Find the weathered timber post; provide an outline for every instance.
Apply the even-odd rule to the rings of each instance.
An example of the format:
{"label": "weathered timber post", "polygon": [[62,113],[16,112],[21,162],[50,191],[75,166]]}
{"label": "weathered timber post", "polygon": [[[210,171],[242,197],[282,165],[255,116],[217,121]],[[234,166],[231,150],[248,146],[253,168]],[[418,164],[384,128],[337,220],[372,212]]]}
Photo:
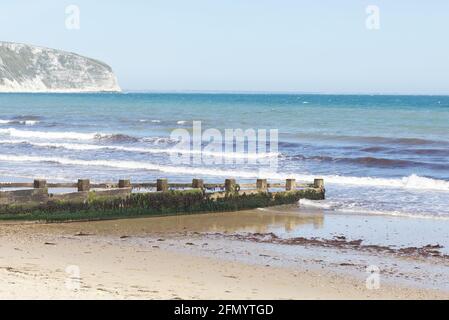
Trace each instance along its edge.
{"label": "weathered timber post", "polygon": [[314,186],[315,188],[319,188],[323,189],[324,187],[324,179],[314,179]]}
{"label": "weathered timber post", "polygon": [[204,181],[201,179],[193,179],[192,182],[192,188],[197,189],[204,189]]}
{"label": "weathered timber post", "polygon": [[85,192],[90,191],[90,180],[88,179],[79,179],[77,184],[78,190],[78,192]]}
{"label": "weathered timber post", "polygon": [[168,180],[166,179],[157,179],[157,191],[161,191],[164,192],[168,191]]}
{"label": "weathered timber post", "polygon": [[296,180],[294,179],[287,179],[286,182],[286,191],[291,191],[296,190]]}
{"label": "weathered timber post", "polygon": [[268,186],[267,179],[257,179],[256,186],[257,186],[257,190],[263,192],[267,192],[268,190]]}
{"label": "weathered timber post", "polygon": [[40,180],[36,179],[38,180],[34,180],[34,188],[37,189],[43,189],[47,188],[47,181],[45,180]]}
{"label": "weathered timber post", "polygon": [[225,191],[228,193],[236,193],[234,192],[238,191],[238,187],[235,179],[226,179],[225,182]]}
{"label": "weathered timber post", "polygon": [[121,179],[120,181],[119,179],[118,187],[121,188],[131,188],[132,184],[131,186],[131,181],[127,179]]}

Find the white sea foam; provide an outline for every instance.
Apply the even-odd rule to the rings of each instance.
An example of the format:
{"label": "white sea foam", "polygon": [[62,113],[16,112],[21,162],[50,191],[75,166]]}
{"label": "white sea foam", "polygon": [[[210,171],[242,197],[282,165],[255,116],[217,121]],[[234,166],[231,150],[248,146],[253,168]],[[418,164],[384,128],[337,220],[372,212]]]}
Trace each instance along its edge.
{"label": "white sea foam", "polygon": [[[421,189],[436,190],[449,191],[449,181],[433,179],[419,176],[415,174],[409,175],[411,176],[396,179],[388,178],[359,177],[341,176],[336,175],[330,176],[324,176],[325,180],[330,183],[351,185],[370,186],[377,187],[381,186],[386,187],[390,187],[414,189]],[[308,176],[310,180],[313,176]]]}
{"label": "white sea foam", "polygon": [[31,126],[39,123],[39,121],[35,120],[24,120],[26,121],[21,121],[21,123],[24,123],[26,125],[31,125]]}
{"label": "white sea foam", "polygon": [[14,128],[9,128],[5,129],[0,129],[0,134],[7,135],[18,138],[26,138],[49,139],[54,139],[58,140],[62,139],[77,140],[89,140],[94,139],[100,135],[97,133],[90,133],[68,132],[54,132],[36,131],[32,131],[18,130]]}
{"label": "white sea foam", "polygon": [[178,121],[177,124],[180,125],[185,124],[188,122],[186,121]]}
{"label": "white sea foam", "polygon": [[108,150],[130,152],[140,153],[159,154],[199,154],[206,157],[231,158],[232,159],[259,159],[273,157],[277,157],[279,153],[243,153],[233,152],[229,153],[198,150],[181,149],[177,148],[168,148],[164,149],[160,148],[125,147],[123,146],[109,146],[86,144],[64,143],[53,143],[33,142],[25,140],[0,140],[0,144],[28,144],[34,146],[48,148],[61,148],[71,150],[85,151],[96,150]]}
{"label": "white sea foam", "polygon": [[27,125],[31,126],[39,123],[39,121],[35,120],[4,120],[0,119],[0,124],[18,124]]}
{"label": "white sea foam", "polygon": [[332,204],[328,202],[325,200],[318,201],[314,201],[306,199],[300,199],[299,203],[302,206],[310,208],[325,209],[332,209]]}
{"label": "white sea foam", "polygon": [[302,208],[309,209],[319,209],[332,211],[338,214],[365,215],[391,216],[396,217],[411,218],[430,219],[434,219],[449,220],[449,215],[438,215],[434,213],[429,212],[415,213],[397,210],[389,210],[373,209],[361,207],[354,203],[343,203],[345,202],[338,203],[333,201],[327,200],[316,201],[305,199],[300,199],[299,203]]}
{"label": "white sea foam", "polygon": [[20,130],[13,128],[4,128],[0,130],[0,135],[6,135],[15,138],[22,138],[46,140],[80,140],[84,141],[91,140],[102,140],[113,139],[114,137],[123,139],[136,140],[134,141],[140,140],[145,142],[162,143],[180,142],[169,138],[154,137],[142,138],[139,139],[125,135],[121,134],[102,133],[94,132],[89,133],[75,132],[42,131]]}
{"label": "white sea foam", "polygon": [[[324,179],[325,183],[343,185],[369,187],[376,187],[395,188],[410,189],[427,190],[444,191],[449,192],[449,181],[435,179],[423,177],[413,174],[409,176],[401,178],[386,178],[364,177],[358,177],[334,175],[319,175],[319,177]],[[286,178],[294,178],[301,181],[312,181],[313,179],[318,177],[318,175],[306,174],[284,174],[274,173],[266,176],[266,178],[282,180]]]}
{"label": "white sea foam", "polygon": [[[146,170],[163,172],[167,173],[192,174],[218,176],[231,176],[237,173],[233,171],[219,170],[203,168],[198,168],[175,166],[167,166],[143,162],[131,161],[109,160],[84,160],[67,158],[51,157],[28,156],[6,155],[0,155],[0,161],[19,162],[50,162],[64,165],[87,166],[95,166],[115,168],[131,170]],[[254,174],[249,172],[240,172],[248,178],[254,176]]]}
{"label": "white sea foam", "polygon": [[141,119],[138,121],[144,123],[148,122],[155,123],[159,123],[162,121],[158,120],[151,120],[145,119]]}
{"label": "white sea foam", "polygon": [[14,138],[48,140],[80,140],[84,141],[91,140],[97,140],[119,138],[123,139],[138,140],[138,139],[124,135],[118,134],[101,133],[93,132],[89,133],[73,132],[43,131],[20,130],[13,128],[6,128],[4,129],[0,129],[0,135],[6,135]]}
{"label": "white sea foam", "polygon": [[[154,164],[146,162],[132,161],[104,160],[82,160],[66,158],[7,155],[0,155],[0,161],[21,162],[52,162],[67,165],[98,166],[134,170],[150,170],[168,173],[187,174],[193,174],[226,177],[249,178],[255,178],[261,176],[260,171],[248,171],[226,170],[203,167],[196,167],[170,166]],[[326,176],[321,176],[327,183],[362,186],[383,187],[406,188],[424,190],[435,190],[449,192],[449,181],[439,180],[422,177],[416,175],[412,175],[401,179],[391,179],[364,177]],[[287,178],[295,178],[301,181],[311,181],[316,175],[288,174],[264,172],[263,174],[264,178],[279,180]]]}

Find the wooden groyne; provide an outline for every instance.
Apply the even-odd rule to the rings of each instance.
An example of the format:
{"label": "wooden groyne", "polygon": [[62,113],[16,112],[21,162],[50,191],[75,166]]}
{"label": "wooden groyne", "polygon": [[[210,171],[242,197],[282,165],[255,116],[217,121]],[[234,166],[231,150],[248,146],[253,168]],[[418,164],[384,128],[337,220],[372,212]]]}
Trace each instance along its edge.
{"label": "wooden groyne", "polygon": [[[151,183],[133,183],[129,180],[120,180],[117,182],[95,183],[91,183],[89,179],[79,179],[78,182],[68,183],[49,183],[45,180],[34,180],[34,182],[25,183],[19,182],[10,183],[0,182],[0,192],[4,189],[27,188],[55,188],[78,189],[78,191],[89,191],[82,188],[95,189],[108,189],[132,187],[134,189],[148,189],[157,188],[159,181],[167,180],[167,186],[171,189],[196,188],[203,188],[207,190],[215,190],[220,189],[225,190],[226,185],[226,181],[234,180],[235,185],[236,183],[234,179],[226,179],[224,183],[204,183],[202,179],[193,179],[191,183],[169,183],[167,179],[158,179],[157,182]],[[249,183],[237,184],[243,189],[258,188],[265,185],[266,189],[274,188],[281,189],[285,188],[288,189],[297,188],[301,189],[310,188],[324,188],[324,179],[315,179],[313,183],[297,183],[295,179],[287,179],[285,183],[269,183],[267,179],[257,179],[256,183]]]}
{"label": "wooden groyne", "polygon": [[[154,183],[133,183],[129,180],[120,180],[116,183],[91,183],[89,179],[80,179],[75,183],[49,183],[45,180],[36,180],[31,183],[0,183],[0,218],[12,218],[21,216],[25,218],[50,220],[60,218],[64,220],[79,219],[114,218],[145,215],[176,214],[199,212],[226,211],[234,211],[253,208],[297,203],[300,199],[321,200],[325,198],[324,180],[317,179],[312,183],[299,183],[294,179],[288,179],[283,183],[270,183],[265,179],[257,179],[256,183],[238,184],[235,179],[226,179],[224,183],[206,183],[201,179],[193,179],[191,183],[172,183],[165,179],[159,179]],[[71,190],[64,193],[50,193],[49,190],[60,188]]]}

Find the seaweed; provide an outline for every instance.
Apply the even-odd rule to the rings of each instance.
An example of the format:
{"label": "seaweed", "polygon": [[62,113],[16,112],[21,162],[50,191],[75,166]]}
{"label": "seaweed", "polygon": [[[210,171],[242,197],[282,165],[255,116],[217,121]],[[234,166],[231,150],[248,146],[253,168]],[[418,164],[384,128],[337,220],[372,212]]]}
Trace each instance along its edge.
{"label": "seaweed", "polygon": [[192,190],[174,190],[165,192],[133,193],[125,197],[121,196],[103,196],[99,193],[89,192],[86,201],[73,201],[51,200],[47,203],[34,206],[8,205],[0,207],[0,220],[37,220],[49,222],[64,221],[95,220],[155,216],[212,212],[234,211],[297,203],[301,198],[306,197],[313,199],[319,199],[323,198],[323,193],[315,189],[290,191],[274,193],[267,192],[251,193],[240,192],[228,193],[218,198],[206,193],[200,189]]}

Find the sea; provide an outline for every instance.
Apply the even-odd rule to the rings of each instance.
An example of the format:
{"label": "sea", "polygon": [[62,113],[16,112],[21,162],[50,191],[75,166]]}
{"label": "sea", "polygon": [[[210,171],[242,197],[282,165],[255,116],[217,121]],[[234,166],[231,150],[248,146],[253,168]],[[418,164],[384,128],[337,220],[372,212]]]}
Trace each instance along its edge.
{"label": "sea", "polygon": [[[195,178],[201,178],[208,182],[222,182],[227,178],[235,178],[239,182],[253,182],[259,177],[276,183],[287,178],[295,178],[299,181],[310,182],[315,178],[323,178],[326,186],[326,201],[301,201],[301,208],[319,208],[331,213],[402,216],[413,219],[449,219],[449,96],[326,95],[300,94],[145,93],[125,92],[116,94],[0,94],[0,182],[27,181],[40,177],[55,182],[73,182],[81,178],[88,178],[95,182],[116,181],[121,178],[128,178],[135,182],[153,182],[159,178],[166,178],[173,182],[188,182]],[[226,148],[226,130],[256,131],[257,149],[250,148],[253,135],[243,140],[243,149],[233,140],[231,149]],[[200,142],[200,150],[193,148],[194,140],[186,140],[186,134],[194,135],[194,123],[201,123],[201,130],[212,134],[217,140],[204,135]],[[275,132],[269,141],[264,141],[258,133]]]}

